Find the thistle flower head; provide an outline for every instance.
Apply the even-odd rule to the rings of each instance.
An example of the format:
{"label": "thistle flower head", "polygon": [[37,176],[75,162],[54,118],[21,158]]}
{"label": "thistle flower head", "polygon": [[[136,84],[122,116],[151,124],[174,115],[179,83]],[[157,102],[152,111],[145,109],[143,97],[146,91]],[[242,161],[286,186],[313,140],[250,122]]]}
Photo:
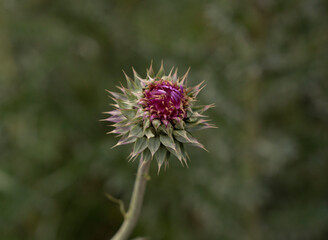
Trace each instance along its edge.
{"label": "thistle flower head", "polygon": [[159,171],[163,164],[167,167],[169,158],[171,154],[175,155],[183,165],[187,165],[188,155],[184,148],[184,144],[190,144],[205,149],[203,145],[194,138],[191,133],[192,131],[216,127],[207,121],[203,113],[214,105],[205,105],[201,106],[196,104],[196,97],[203,87],[203,82],[194,87],[186,87],[185,82],[189,71],[181,78],[177,76],[177,70],[172,74],[173,68],[168,75],[165,75],[162,63],[160,70],[156,75],[153,71],[152,66],[147,70],[147,75],[145,79],[141,78],[133,68],[134,78],[133,80],[124,73],[127,81],[127,88],[119,86],[121,93],[108,91],[115,103],[113,105],[115,110],[105,113],[111,116],[102,120],[114,123],[114,130],[108,133],[115,133],[122,137],[114,147],[131,143],[135,143],[133,149],[130,155],[130,160],[133,160],[140,156],[143,160],[147,161],[156,158]]}

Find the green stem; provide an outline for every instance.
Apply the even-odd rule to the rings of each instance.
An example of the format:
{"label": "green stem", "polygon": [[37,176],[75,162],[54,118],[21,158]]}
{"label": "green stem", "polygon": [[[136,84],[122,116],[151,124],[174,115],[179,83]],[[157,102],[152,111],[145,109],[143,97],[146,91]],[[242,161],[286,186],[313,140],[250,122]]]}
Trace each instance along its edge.
{"label": "green stem", "polygon": [[141,158],[140,161],[136,178],[132,195],[128,211],[125,215],[124,221],[117,233],[113,236],[111,240],[127,240],[130,235],[135,227],[139,217],[141,211],[146,185],[148,178],[148,173],[151,160],[145,161],[144,162]]}

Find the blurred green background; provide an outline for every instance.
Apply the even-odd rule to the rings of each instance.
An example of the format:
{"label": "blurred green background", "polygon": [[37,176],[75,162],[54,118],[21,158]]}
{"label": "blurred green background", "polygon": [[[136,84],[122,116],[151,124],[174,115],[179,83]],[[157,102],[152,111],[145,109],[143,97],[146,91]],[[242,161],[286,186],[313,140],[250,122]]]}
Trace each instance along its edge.
{"label": "blurred green background", "polygon": [[176,65],[182,75],[191,65],[189,86],[206,79],[207,86],[199,96],[204,104],[216,103],[216,107],[208,112],[218,129],[202,131],[196,135],[211,153],[189,147],[191,160],[189,169],[181,167],[176,159],[171,159],[170,169],[157,176],[156,163],[151,170],[152,178],[148,185],[142,215],[133,235],[165,240],[217,239],[232,240],[289,239],[305,240],[328,239],[328,3],[322,0],[272,0],[224,1],[168,0],[164,1],[138,0],[55,0],[0,0],[0,240],[98,240],[109,239],[123,222],[118,207],[103,196],[106,191],[128,203],[138,163],[126,163],[131,146],[111,149],[117,139],[104,133],[110,129],[98,119],[104,118],[101,112],[111,110],[105,89],[114,89],[119,82],[125,83],[122,68],[131,76],[131,65],[143,76],[152,59],[157,70],[162,59],[167,70]]}

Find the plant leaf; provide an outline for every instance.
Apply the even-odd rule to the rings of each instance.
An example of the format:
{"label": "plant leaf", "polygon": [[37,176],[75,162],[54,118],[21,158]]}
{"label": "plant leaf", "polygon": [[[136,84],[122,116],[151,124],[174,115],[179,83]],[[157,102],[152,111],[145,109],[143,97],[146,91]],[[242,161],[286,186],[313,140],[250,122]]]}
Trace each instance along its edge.
{"label": "plant leaf", "polygon": [[152,128],[147,128],[144,134],[146,135],[148,139],[155,137],[154,129],[151,127]]}
{"label": "plant leaf", "polygon": [[156,153],[160,146],[160,140],[157,138],[151,138],[149,139],[148,140],[148,147],[152,155],[152,156]]}
{"label": "plant leaf", "polygon": [[163,61],[162,60],[160,70],[158,72],[156,76],[156,78],[160,78],[165,74],[163,65]]}
{"label": "plant leaf", "polygon": [[189,143],[197,147],[204,149],[206,151],[208,151],[202,144],[198,142],[198,140],[191,135],[191,134],[184,130],[177,130],[173,131],[174,138],[176,139],[180,142],[185,143]]}
{"label": "plant leaf", "polygon": [[141,138],[143,135],[143,130],[141,126],[137,125],[135,125],[131,130],[129,134],[129,137],[136,137]]}
{"label": "plant leaf", "polygon": [[165,146],[169,148],[171,148],[175,150],[176,150],[175,144],[173,138],[172,138],[167,135],[160,135],[160,142]]}
{"label": "plant leaf", "polygon": [[124,70],[122,70],[124,74],[127,81],[128,90],[129,89],[136,89],[138,88],[134,81],[126,74]]}
{"label": "plant leaf", "polygon": [[141,84],[140,78],[141,80],[141,78],[138,73],[137,73],[133,67],[132,68],[134,77],[134,81],[137,86],[139,87],[143,86]]}
{"label": "plant leaf", "polygon": [[126,136],[122,136],[118,143],[111,148],[114,148],[121,145],[125,145],[136,141],[137,138],[135,137],[129,137],[125,135]]}
{"label": "plant leaf", "polygon": [[147,161],[152,160],[153,157],[148,149],[145,149],[142,153],[142,157],[143,161]]}
{"label": "plant leaf", "polygon": [[195,141],[195,140],[198,141],[190,135],[187,131],[183,130],[174,130],[173,133],[174,137],[180,142],[187,143],[191,143]]}
{"label": "plant leaf", "polygon": [[144,151],[147,147],[147,140],[144,136],[143,138],[138,138],[135,143],[134,146],[132,156],[135,156],[139,154]]}
{"label": "plant leaf", "polygon": [[161,167],[165,161],[166,161],[168,157],[168,153],[166,149],[163,145],[160,145],[159,149],[158,150],[155,154],[158,166],[158,174],[160,171]]}
{"label": "plant leaf", "polygon": [[152,124],[157,131],[158,128],[161,124],[160,120],[156,119],[155,118],[152,122]]}
{"label": "plant leaf", "polygon": [[136,110],[132,109],[120,109],[121,112],[123,116],[129,119],[132,119],[136,114]]}
{"label": "plant leaf", "polygon": [[150,122],[149,118],[146,118],[143,123],[143,129],[144,131],[150,126]]}

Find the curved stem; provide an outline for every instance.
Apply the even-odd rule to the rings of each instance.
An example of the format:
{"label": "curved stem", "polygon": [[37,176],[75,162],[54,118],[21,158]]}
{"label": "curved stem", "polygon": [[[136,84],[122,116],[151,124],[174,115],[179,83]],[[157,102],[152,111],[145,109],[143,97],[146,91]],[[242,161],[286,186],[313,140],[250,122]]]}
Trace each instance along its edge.
{"label": "curved stem", "polygon": [[140,161],[136,178],[132,195],[128,211],[125,215],[124,221],[120,228],[117,232],[110,240],[125,240],[129,237],[135,226],[138,220],[141,210],[142,205],[147,182],[148,178],[148,173],[151,160],[145,161],[141,157]]}

